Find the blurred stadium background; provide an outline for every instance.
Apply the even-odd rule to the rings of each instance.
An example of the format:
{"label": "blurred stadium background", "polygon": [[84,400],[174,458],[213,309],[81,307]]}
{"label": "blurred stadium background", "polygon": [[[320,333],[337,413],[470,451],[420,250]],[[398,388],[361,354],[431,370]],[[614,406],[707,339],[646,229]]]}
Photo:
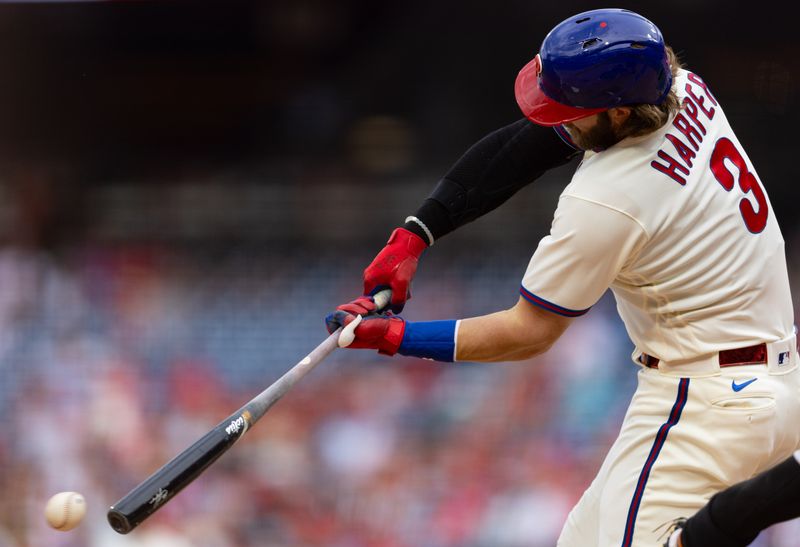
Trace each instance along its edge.
{"label": "blurred stadium background", "polygon": [[[572,13],[605,5],[586,2],[521,2],[263,0],[259,2],[177,2],[0,3],[0,545],[10,547],[552,547],[566,513],[591,479],[617,430],[636,380],[629,342],[608,296],[572,328],[551,352],[535,361],[500,365],[443,365],[358,352],[337,352],[282,400],[235,449],[135,533],[118,537],[104,521],[108,505],[294,364],[326,335],[322,319],[334,306],[360,293],[360,271],[464,149],[487,132],[520,117],[513,96],[513,79],[552,26]],[[722,0],[618,3],[653,19],[690,68],[704,76],[722,103],[768,190],[784,231],[796,295],[800,293],[800,231],[794,211],[798,191],[795,152],[798,47],[789,17],[766,3],[743,11]],[[513,304],[528,257],[548,228],[557,197],[575,166],[567,166],[521,192],[504,207],[442,240],[424,258],[405,317],[433,319],[484,313]],[[47,497],[60,490],[78,490],[88,498],[89,514],[80,529],[64,534],[47,529],[41,511]],[[760,547],[797,547],[800,527],[793,521],[761,534]]]}

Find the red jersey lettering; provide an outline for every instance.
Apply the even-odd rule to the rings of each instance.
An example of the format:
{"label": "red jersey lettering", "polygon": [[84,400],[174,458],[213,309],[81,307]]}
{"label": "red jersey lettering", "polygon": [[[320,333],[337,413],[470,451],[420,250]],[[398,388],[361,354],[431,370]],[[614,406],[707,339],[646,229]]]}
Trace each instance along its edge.
{"label": "red jersey lettering", "polygon": [[758,208],[757,210],[748,199],[742,198],[739,203],[739,208],[745,224],[750,232],[757,234],[763,231],[766,226],[768,215],[768,206],[764,191],[754,174],[749,170],[743,157],[730,139],[722,137],[716,144],[710,160],[710,167],[716,179],[726,191],[732,191],[735,182],[734,175],[725,164],[726,159],[738,169],[738,182],[740,190],[745,194],[751,192]]}
{"label": "red jersey lettering", "polygon": [[655,160],[651,161],[651,166],[657,170],[669,176],[681,185],[686,185],[686,179],[678,173],[679,171],[688,176],[690,173],[689,169],[679,162],[681,161],[674,158],[662,150],[658,150],[658,157],[667,162],[666,165]]}
{"label": "red jersey lettering", "polygon": [[706,130],[704,125],[699,119],[699,109],[697,105],[690,97],[686,97],[683,102],[683,109],[687,116],[704,136],[706,134]]}
{"label": "red jersey lettering", "polygon": [[689,147],[676,137],[670,134],[666,134],[666,138],[672,142],[681,158],[690,169],[693,165],[692,160],[696,157],[696,153]]}
{"label": "red jersey lettering", "polygon": [[[693,73],[688,72],[687,76],[689,80],[702,88],[713,105],[718,105],[718,103],[711,92],[707,85],[700,77]],[[687,83],[687,91],[689,86]]]}
{"label": "red jersey lettering", "polygon": [[695,150],[699,150],[699,146],[703,139],[703,135],[691,124],[689,122],[683,114],[679,113],[674,119],[673,124],[688,140],[691,145]]}

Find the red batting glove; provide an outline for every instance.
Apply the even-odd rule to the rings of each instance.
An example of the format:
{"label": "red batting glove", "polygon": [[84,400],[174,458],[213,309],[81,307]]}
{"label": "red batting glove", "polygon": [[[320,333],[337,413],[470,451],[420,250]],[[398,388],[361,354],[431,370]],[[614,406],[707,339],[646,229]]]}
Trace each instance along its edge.
{"label": "red batting glove", "polygon": [[333,333],[337,328],[346,326],[358,316],[362,315],[362,321],[354,330],[355,339],[347,348],[366,349],[377,349],[381,354],[394,355],[402,342],[405,329],[405,322],[402,318],[389,315],[379,315],[374,313],[376,306],[371,297],[363,296],[349,303],[339,306],[335,312],[327,316],[326,325],[329,333]]}
{"label": "red batting glove", "polygon": [[393,231],[386,245],[377,255],[363,273],[364,287],[364,294],[372,295],[387,287],[392,290],[390,309],[395,313],[400,313],[406,301],[411,298],[410,285],[416,271],[419,258],[428,245],[424,240],[415,234],[403,228],[398,228]]}

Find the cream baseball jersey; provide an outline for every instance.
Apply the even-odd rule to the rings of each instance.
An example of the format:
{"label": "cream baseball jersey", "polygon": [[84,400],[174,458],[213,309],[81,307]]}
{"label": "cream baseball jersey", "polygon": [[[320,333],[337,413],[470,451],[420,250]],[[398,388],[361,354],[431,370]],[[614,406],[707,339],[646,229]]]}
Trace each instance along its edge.
{"label": "cream baseball jersey", "polygon": [[621,317],[636,348],[634,355],[643,352],[666,361],[681,361],[727,349],[783,339],[792,335],[794,318],[782,236],[765,189],[712,92],[699,76],[681,69],[675,83],[683,108],[670,122],[654,133],[624,140],[601,152],[587,152],[571,181],[560,196],[550,233],[540,241],[523,278],[521,293],[529,301],[557,313],[574,317],[585,313],[609,288],[613,291]]}

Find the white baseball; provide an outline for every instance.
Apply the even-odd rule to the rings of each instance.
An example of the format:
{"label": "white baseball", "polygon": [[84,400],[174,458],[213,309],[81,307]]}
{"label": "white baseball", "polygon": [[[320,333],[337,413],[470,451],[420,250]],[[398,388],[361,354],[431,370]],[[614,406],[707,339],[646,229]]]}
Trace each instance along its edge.
{"label": "white baseball", "polygon": [[52,528],[61,531],[67,531],[72,529],[79,525],[86,512],[86,503],[84,498],[80,493],[74,492],[61,492],[51,497],[48,501],[45,508],[45,516],[48,523]]}

